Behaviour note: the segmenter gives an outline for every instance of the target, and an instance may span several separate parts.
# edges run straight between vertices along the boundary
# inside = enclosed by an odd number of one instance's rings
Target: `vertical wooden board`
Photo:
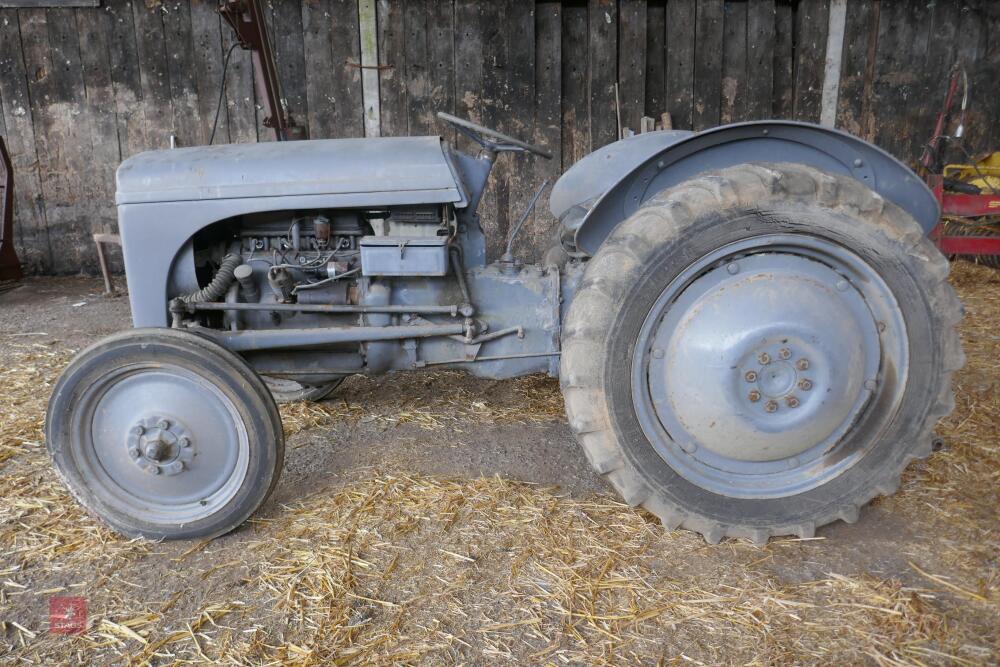
[[[430,37],[428,32],[431,27],[429,20],[430,6],[429,0],[405,2],[403,13],[405,36],[405,79],[408,103],[407,108],[407,134],[426,134],[433,123],[431,105],[431,86],[429,48]]]
[[[913,125],[915,116],[925,112],[919,98],[920,89],[919,68],[914,66],[915,60],[921,60],[926,51],[929,31],[929,13],[926,5],[917,3],[886,3],[881,5],[876,58],[876,75],[874,81],[874,101],[875,143],[905,162],[915,159],[913,146],[922,146],[928,138],[915,136]]]
[[[204,133],[198,97],[196,52],[194,48],[192,28],[191,3],[189,0],[173,0],[163,4],[162,18],[164,27],[165,49],[167,56],[167,68],[174,119],[173,129],[179,146],[193,146],[207,143],[208,138]]]
[[[589,0],[589,73],[591,145],[594,150],[619,139],[618,117],[615,85],[617,81],[617,6],[613,0]]]
[[[587,25],[588,21],[586,5],[579,2],[563,2],[562,13],[561,65],[562,95],[562,166],[564,171],[591,151],[591,141],[587,69],[588,61]]]
[[[77,34],[86,37],[86,46],[80,50],[83,79],[83,94],[93,130],[92,145],[91,175],[100,191],[95,202],[99,215],[92,223],[95,232],[114,232],[117,228],[115,202],[115,171],[121,159],[116,112],[116,103],[111,74],[109,37],[110,33],[110,15],[101,9],[83,7],[75,12]]]
[[[332,38],[334,82],[333,96],[334,100],[334,137],[364,137],[363,104],[363,96],[360,65],[361,59],[358,8],[357,0],[333,0],[332,6],[333,20]]]
[[[508,61],[508,91],[502,100],[501,113],[506,119],[506,131],[512,136],[530,141],[534,134],[535,127],[536,25],[536,7],[533,3],[513,2],[508,15],[509,29],[506,34]],[[503,158],[508,175],[509,199],[508,221],[513,225],[523,213],[540,182],[536,178],[537,156],[521,153],[512,153]],[[530,213],[514,246],[517,255],[523,257],[530,253],[530,232],[534,227],[534,215]],[[505,241],[506,233],[503,238],[497,238],[497,252],[501,255],[501,244]]]
[[[981,127],[983,134],[980,142],[970,143],[970,152],[975,155],[1000,150],[1000,125],[997,121],[1000,117],[1000,95],[996,94],[998,78],[1000,80],[1000,5],[994,2],[982,7],[983,11],[982,33],[985,38],[985,43],[971,79],[970,86],[975,86],[975,90],[981,91],[978,96],[983,106],[983,112],[992,122],[984,122]],[[992,95],[985,91],[993,91]],[[975,135],[971,138],[976,139]]]
[[[918,71],[917,94],[926,108],[925,112],[913,118],[914,134],[925,142],[929,140],[932,134],[937,114],[931,110],[942,108],[944,102],[950,71],[955,59],[956,37],[961,15],[961,6],[957,3],[936,3],[930,7],[928,41],[924,61]],[[922,153],[922,146],[917,149]]]
[[[174,123],[163,21],[162,17],[163,13],[161,5],[157,2],[150,6],[143,0],[133,0],[133,15],[135,22],[137,49],[142,90],[142,104],[146,126],[147,149],[165,148],[169,146],[169,137],[174,131]]]
[[[467,118],[476,122],[482,122],[482,98],[484,59],[483,41],[482,3],[477,0],[455,0],[454,7],[455,34],[454,39],[455,74],[454,82],[455,114],[460,117]],[[475,152],[476,148],[473,142],[460,133],[452,135],[456,137],[458,149]]]
[[[192,0],[190,6],[193,69],[195,78],[195,90],[202,141],[207,145],[212,138],[213,124],[215,128],[215,142],[228,136],[228,119],[224,107],[219,107],[219,98],[222,82],[222,68],[225,55],[222,49],[221,20],[216,9],[217,5],[213,0]]]
[[[531,252],[525,256],[537,262],[553,242],[553,233],[557,222],[549,210],[549,194],[554,183],[561,173],[561,34],[562,14],[560,1],[545,1],[535,5],[535,106],[534,143],[552,153],[553,159],[534,158],[535,181],[540,184],[546,178],[550,178],[550,186],[539,200],[535,210],[534,224],[526,235]]]
[[[38,107],[46,142],[44,176],[47,181],[46,219],[48,224],[53,258],[53,271],[59,273],[76,273],[82,268],[92,269],[96,264],[91,224],[99,215],[98,203],[102,198],[100,179],[93,170],[92,124],[89,110],[85,103],[79,36],[73,8],[45,9],[45,21],[49,54],[49,67],[45,77],[47,81]]]
[[[407,134],[407,95],[406,90],[405,35],[403,23],[403,0],[379,0],[377,7],[378,33],[378,53],[380,69],[379,87],[380,97],[381,136],[401,136]]]
[[[360,55],[362,68],[361,77],[364,135],[368,137],[380,137],[380,123],[379,92],[378,51],[377,44],[378,40],[376,0],[358,0],[359,20],[359,37]]]
[[[509,131],[509,116],[504,106],[509,100],[511,88],[511,67],[508,50],[510,32],[507,28],[515,0],[503,0],[499,2],[485,4],[482,11],[483,27],[483,56],[482,121],[484,125],[503,131]],[[495,259],[501,254],[510,225],[511,191],[510,175],[511,171],[509,156],[500,156],[496,161],[480,210],[481,220],[487,240],[487,259]]]
[[[336,123],[334,110],[336,103],[333,93],[335,82],[332,41],[334,17],[332,11],[331,0],[306,0],[301,7],[305,90],[308,128],[310,138],[317,139],[335,137]]]
[[[795,13],[795,66],[794,115],[797,120],[816,122],[820,121],[829,14],[829,0],[800,0]]]
[[[27,72],[21,50],[22,43],[18,11],[13,9],[0,9],[0,96],[6,133],[4,137],[14,169],[14,220],[15,232],[19,240],[18,254],[24,268],[28,273],[49,272],[52,266],[51,252],[44,210],[45,190],[39,174],[39,160],[35,144],[36,140],[31,102],[29,98],[28,77],[35,74]]]
[[[747,114],[749,52],[748,47],[748,0],[726,0],[723,6],[723,27],[724,31],[721,94],[720,122],[724,124],[744,119]]]
[[[448,128],[436,119],[435,115],[439,110],[454,114],[455,106],[455,38],[454,7],[452,1],[439,1],[430,3],[428,19],[428,35],[429,77],[430,81],[429,110],[430,114],[426,122],[427,134],[446,134]]]
[[[840,87],[838,102],[837,127],[857,136],[864,136],[864,126],[863,113],[865,109],[865,92],[868,87],[869,54],[874,52],[874,42],[877,38],[877,23],[875,23],[872,0],[848,0],[845,29],[844,45],[842,53]]]
[[[296,124],[308,125],[308,110],[306,86],[306,68],[304,54],[302,13],[301,2],[274,2],[272,14],[273,26],[271,35],[279,81],[281,88],[281,103]]]
[[[747,78],[744,120],[756,120],[772,118],[772,101],[774,90],[774,54],[775,32],[775,0],[748,0],[747,7]]]
[[[719,125],[721,113],[722,62],[723,58],[723,0],[701,0],[698,4],[696,15],[695,34],[695,52],[692,125],[694,130],[701,130]]]
[[[1000,97],[994,93],[1000,73],[1000,32],[996,12],[997,4],[984,0],[969,0],[964,5],[957,30],[955,59],[965,67],[969,79],[970,99],[965,121],[965,135],[961,143],[968,153],[974,156],[1000,149],[996,142],[1000,137],[996,129],[1000,112],[997,106]],[[957,162],[968,162],[968,157],[956,144],[946,155]],[[955,100],[956,109],[961,101]],[[941,82],[942,90],[946,84]]]
[[[262,119],[266,112],[257,113],[252,57],[250,52],[237,47],[232,51],[225,79],[225,112],[227,116],[227,136],[221,136],[221,131],[216,134],[216,143],[252,143],[258,141],[258,114]],[[226,24],[221,28],[223,52],[228,51],[236,40],[233,32]],[[267,129],[262,138],[273,141],[273,130]]]
[[[619,101],[623,128],[630,128],[637,134],[640,130],[641,117],[648,115],[645,105],[646,98],[647,18],[646,0],[620,0],[619,11],[619,40],[618,67]]]
[[[773,118],[782,119],[791,119],[794,115],[795,80],[794,75],[794,18],[791,0],[775,0],[775,25],[773,59]]]
[[[123,159],[145,149],[147,145],[146,126],[142,101],[143,97],[136,38],[136,33],[131,0],[106,0],[102,5],[103,11],[107,12],[110,18],[109,53],[112,80],[115,94],[116,115],[120,148]]]
[[[666,7],[666,88],[667,112],[671,115],[673,127],[677,129],[691,129],[693,120],[693,98],[694,78],[696,0],[668,0]]]
[[[658,119],[666,109],[666,0],[648,0],[646,10],[646,39],[645,100],[644,105],[646,115],[651,116]]]

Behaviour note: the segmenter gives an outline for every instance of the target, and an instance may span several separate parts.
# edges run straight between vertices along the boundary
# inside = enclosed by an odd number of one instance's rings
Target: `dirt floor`
[[[846,664],[996,664],[1000,652],[1000,272],[958,263],[952,277],[968,309],[962,330],[969,362],[957,381],[957,411],[938,427],[947,447],[907,470],[900,492],[863,510],[858,524],[826,526],[812,539],[778,539],[761,548],[733,539],[712,547],[688,532],[666,532],[648,515],[621,504],[589,468],[565,424],[557,381],[538,377],[483,383],[453,372],[350,379],[327,402],[283,407],[288,444],[285,470],[275,493],[256,518],[233,534],[208,542],[154,543],[124,540],[83,513],[56,481],[45,453],[41,427],[50,385],[73,353],[104,334],[129,326],[127,299],[103,297],[94,279],[34,279],[0,298],[0,660],[31,664],[176,663],[291,664],[366,663],[721,664],[827,663]],[[88,626],[82,634],[57,634],[49,628],[49,601],[66,596],[86,598]]]

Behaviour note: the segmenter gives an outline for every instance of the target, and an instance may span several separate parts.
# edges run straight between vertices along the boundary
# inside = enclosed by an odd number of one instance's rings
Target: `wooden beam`
[[[375,0],[360,0],[358,6],[361,53],[362,83],[362,92],[364,111],[364,128],[366,137],[380,137],[380,110],[378,56],[378,36]]]
[[[831,0],[829,11],[825,67],[821,101],[821,111],[820,122],[824,125],[834,127],[836,121],[846,20],[846,8],[847,0]]]

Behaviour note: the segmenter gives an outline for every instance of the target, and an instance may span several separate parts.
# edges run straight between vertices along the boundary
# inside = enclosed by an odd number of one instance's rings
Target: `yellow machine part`
[[[968,164],[952,164],[945,166],[943,173],[944,177],[962,181],[978,187],[982,190],[1000,191],[1000,151],[996,151],[972,165]]]

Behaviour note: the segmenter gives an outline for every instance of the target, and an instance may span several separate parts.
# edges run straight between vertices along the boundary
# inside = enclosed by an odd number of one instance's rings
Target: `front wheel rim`
[[[908,350],[905,322],[891,290],[869,262],[837,243],[819,237],[796,234],[762,235],[727,245],[694,262],[668,284],[651,308],[639,332],[632,360],[632,396],[641,429],[661,459],[688,481],[716,494],[742,498],[773,498],[798,494],[826,483],[855,465],[877,441],[877,435],[898,407],[907,380]]]
[[[173,526],[188,524],[211,517],[231,503],[245,483],[250,463],[250,441],[246,425],[235,402],[223,389],[189,368],[167,363],[136,363],[117,369],[86,388],[76,402],[70,440],[72,454],[91,493],[106,508],[152,525]]]

